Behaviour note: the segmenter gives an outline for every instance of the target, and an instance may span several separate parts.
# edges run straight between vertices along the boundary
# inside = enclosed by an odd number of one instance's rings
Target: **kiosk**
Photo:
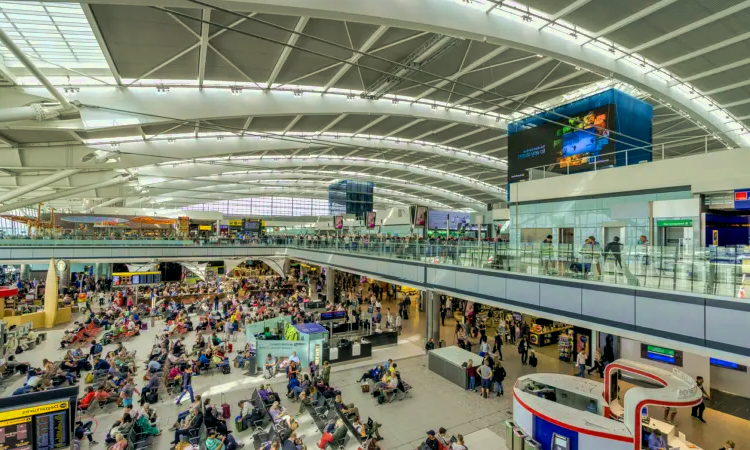
[[[531,374],[518,379],[513,390],[514,397],[513,408],[514,424],[513,429],[525,433],[524,444],[526,449],[531,439],[543,450],[640,450],[647,443],[649,434],[657,429],[665,435],[668,449],[673,450],[701,449],[685,440],[684,434],[678,433],[676,427],[644,415],[647,406],[691,407],[701,402],[701,393],[693,379],[677,369],[670,371],[627,360],[619,360],[607,365],[605,384],[584,378],[555,374]],[[619,396],[618,381],[621,373],[626,373],[651,383],[655,388],[634,386]]]

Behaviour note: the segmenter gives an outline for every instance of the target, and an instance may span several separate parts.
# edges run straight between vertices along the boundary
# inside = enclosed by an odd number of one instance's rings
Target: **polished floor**
[[[414,450],[423,441],[427,430],[445,427],[452,434],[464,434],[468,448],[475,450],[506,450],[502,441],[504,421],[511,418],[511,395],[481,399],[478,394],[464,391],[428,370],[423,350],[425,315],[419,312],[415,303],[410,320],[405,321],[399,345],[375,350],[372,359],[341,366],[334,366],[330,383],[342,390],[344,401],[354,403],[363,417],[371,417],[382,424],[383,448],[391,450]],[[708,409],[705,414],[707,425],[690,418],[689,411],[681,410],[677,416],[680,428],[696,444],[705,449],[719,448],[727,438],[741,444],[750,433],[750,422]],[[361,393],[357,380],[361,373],[376,363],[389,358],[397,362],[404,379],[413,386],[412,397],[386,405],[377,405],[369,395]],[[230,375],[214,374],[196,377],[194,383],[195,393],[210,397],[213,403],[230,403],[233,416],[237,414],[237,401],[248,396],[263,381],[258,377],[247,377],[234,368]],[[554,357],[554,352],[538,352],[539,365],[535,368],[521,365],[515,346],[504,345],[504,365],[508,374],[505,386],[507,390],[518,377],[533,371],[573,374],[573,366]],[[161,426],[166,432],[153,440],[152,449],[168,450],[173,436],[166,431],[178,413],[186,408],[186,402],[178,408],[172,398],[162,395],[155,408],[161,419]],[[39,366],[43,357],[54,358],[59,357],[58,342],[63,330],[50,330],[48,339],[33,351],[24,353],[18,358]],[[90,414],[96,421],[95,440],[102,442],[110,426],[123,411],[111,405]],[[140,358],[149,352],[160,329],[158,325],[125,344],[128,349],[136,349]],[[316,448],[320,435],[308,414],[301,414],[297,418],[301,425],[299,431],[309,450]],[[448,345],[452,344],[455,321],[447,318],[440,334]],[[285,392],[285,380],[278,376],[272,383],[276,391]],[[24,381],[19,377],[1,395],[7,395]],[[251,443],[250,431],[237,435],[239,441]],[[292,413],[297,413],[297,405],[285,402]],[[235,348],[244,347],[244,337],[240,336]],[[194,332],[185,337],[188,345],[192,345]],[[351,444],[346,449],[355,449],[357,445]],[[104,448],[101,443],[94,448]]]

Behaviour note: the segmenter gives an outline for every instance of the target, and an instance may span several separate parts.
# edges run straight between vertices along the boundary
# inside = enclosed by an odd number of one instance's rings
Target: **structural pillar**
[[[20,266],[20,270],[19,274],[21,280],[29,280],[30,278],[30,266],[27,264],[21,264]]]
[[[330,266],[326,266],[326,302],[335,302],[335,269]]]
[[[423,292],[423,296],[426,309],[427,327],[425,336],[426,340],[433,339],[436,347],[439,347],[441,326],[440,305],[440,299],[439,295],[436,291],[428,290]]]
[[[59,291],[62,292],[70,286],[71,278],[71,273],[69,260],[66,265],[65,270],[59,273]],[[54,266],[52,269],[55,270]]]

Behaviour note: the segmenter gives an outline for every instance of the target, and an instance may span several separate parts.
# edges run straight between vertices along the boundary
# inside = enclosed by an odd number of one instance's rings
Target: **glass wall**
[[[289,197],[254,197],[236,200],[226,200],[188,206],[182,210],[207,211],[215,211],[234,216],[325,216],[330,215],[328,200],[324,199]]]
[[[548,235],[552,235],[554,244],[570,245],[574,249],[581,248],[588,237],[593,236],[603,245],[617,236],[623,245],[636,245],[640,236],[649,236],[650,214],[649,202],[660,200],[692,199],[692,192],[687,191],[616,196],[605,198],[581,199],[517,205],[510,205],[511,224],[509,231],[511,245],[521,247],[540,243]],[[700,245],[700,220],[696,216],[693,221],[694,227],[694,246]]]

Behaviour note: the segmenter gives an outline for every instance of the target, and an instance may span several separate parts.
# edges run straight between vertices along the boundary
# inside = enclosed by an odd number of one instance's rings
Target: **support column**
[[[326,266],[326,302],[335,302],[335,269],[330,266]]]
[[[58,274],[59,278],[59,282],[60,292],[63,292],[65,288],[70,287],[71,278],[70,261],[65,261],[67,262],[65,270]]]
[[[21,264],[20,267],[20,271],[19,273],[21,280],[28,280],[30,277],[30,265],[26,264]]]
[[[427,326],[425,337],[428,341],[431,337],[434,341],[436,349],[439,347],[441,326],[440,305],[440,298],[437,292],[431,290],[423,291],[423,296],[426,310]]]

